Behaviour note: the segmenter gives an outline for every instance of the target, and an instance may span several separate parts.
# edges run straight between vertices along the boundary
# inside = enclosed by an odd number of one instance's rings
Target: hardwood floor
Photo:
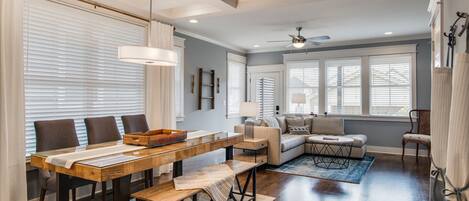
[[[258,181],[257,189],[258,193],[271,196],[276,197],[278,201],[421,201],[428,200],[429,188],[429,169],[430,163],[427,158],[421,158],[417,161],[414,157],[406,157],[403,162],[400,156],[380,154],[369,154],[375,156],[376,160],[370,169],[364,177],[360,184],[356,184],[332,181],[292,175],[263,170],[258,171],[257,177]]]

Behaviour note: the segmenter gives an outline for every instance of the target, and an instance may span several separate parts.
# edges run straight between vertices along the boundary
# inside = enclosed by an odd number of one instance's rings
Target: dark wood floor
[[[424,201],[428,200],[429,188],[429,168],[430,164],[428,158],[420,158],[417,162],[415,157],[406,157],[403,162],[400,156],[380,154],[369,154],[375,156],[376,160],[370,169],[364,177],[360,184],[355,184],[318,179],[300,176],[291,175],[264,170],[259,171],[257,175],[258,183],[257,187],[258,193],[271,196],[276,197],[278,201]]]
[[[279,201],[427,201],[429,192],[429,169],[430,163],[427,158],[421,158],[417,161],[414,157],[405,157],[403,162],[400,156],[395,155],[377,154],[369,154],[377,157],[370,169],[359,184],[345,183],[280,173],[260,169],[257,174],[257,193],[274,197]],[[156,179],[156,183],[165,182],[171,179],[171,175],[164,175]],[[143,189],[143,184],[133,185],[133,192]]]

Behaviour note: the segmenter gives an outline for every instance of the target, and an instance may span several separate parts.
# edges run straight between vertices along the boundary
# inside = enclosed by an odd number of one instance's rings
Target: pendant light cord
[[[152,25],[152,16],[153,4],[153,0],[150,0],[150,8],[149,21],[148,36],[148,46],[150,47],[152,46],[151,41]]]

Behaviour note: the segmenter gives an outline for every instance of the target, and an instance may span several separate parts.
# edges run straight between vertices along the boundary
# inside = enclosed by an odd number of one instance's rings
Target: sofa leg
[[[416,143],[416,159],[418,159],[419,155],[419,143]]]
[[[402,153],[401,160],[405,159],[404,158],[405,152],[405,147],[406,143],[405,140],[402,140]]]

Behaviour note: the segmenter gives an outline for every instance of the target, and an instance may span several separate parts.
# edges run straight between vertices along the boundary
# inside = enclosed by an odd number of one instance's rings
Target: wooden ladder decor
[[[210,109],[215,109],[215,70],[204,70],[203,68],[199,68],[198,75],[198,110],[202,110],[203,101],[205,100],[210,101]],[[204,80],[204,76],[206,78],[208,77],[203,74],[209,75],[209,79]]]

